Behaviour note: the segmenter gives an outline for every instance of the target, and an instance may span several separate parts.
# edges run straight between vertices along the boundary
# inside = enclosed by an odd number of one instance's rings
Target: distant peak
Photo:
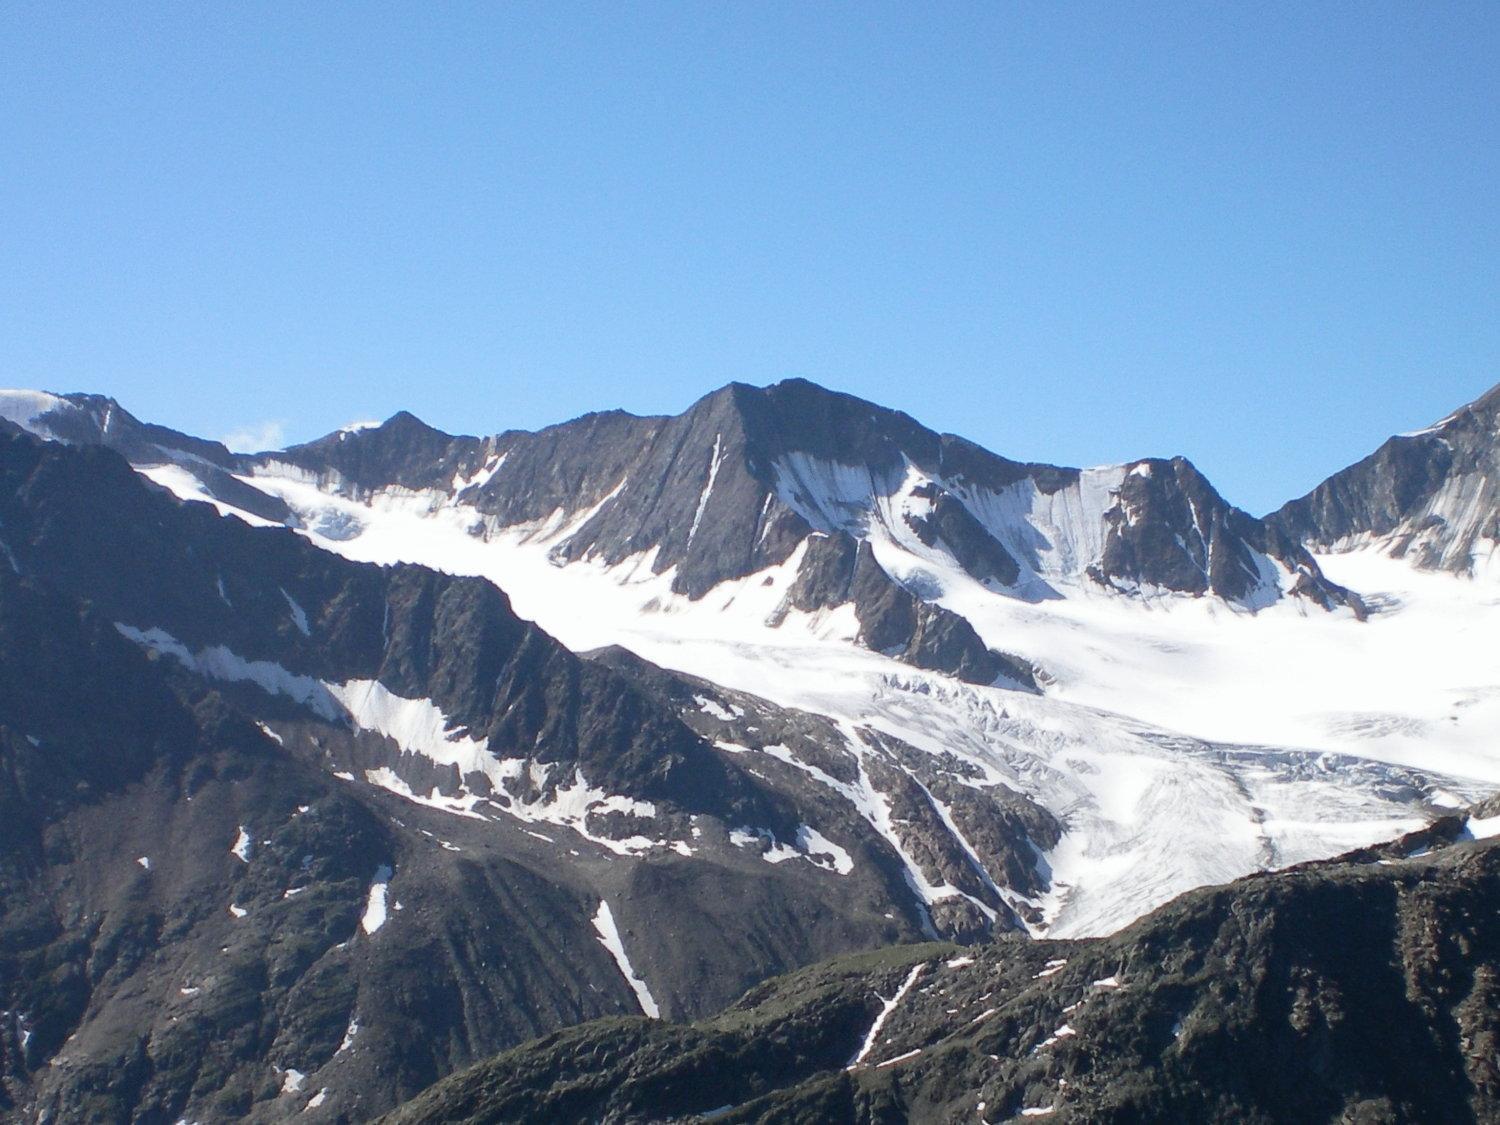
[[[356,423],[343,427],[337,434],[345,436],[356,434],[367,434],[385,436],[416,436],[424,438],[436,438],[446,441],[451,440],[453,436],[429,424],[408,410],[403,409],[398,411],[383,422]]]
[[[426,429],[434,429],[408,410],[400,410],[385,421],[381,427],[420,427]]]

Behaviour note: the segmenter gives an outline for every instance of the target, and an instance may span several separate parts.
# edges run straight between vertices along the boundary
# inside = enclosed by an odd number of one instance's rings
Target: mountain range
[[[1460,813],[1500,789],[1499,390],[1364,459],[1263,519],[1236,508],[1182,457],[1087,469],[1015,462],[878,406],[795,379],[762,389],[732,383],[671,418],[598,413],[540,431],[450,436],[405,413],[286,449],[248,454],[143,421],[98,395],[0,391],[0,1107],[22,1121],[363,1121],[401,1106],[408,1120],[601,1119],[936,1120],[1070,1105],[1080,1119],[1285,1119],[1304,1042],[1269,1038],[1254,1059],[1285,1086],[1219,1090],[1215,1072],[1264,1021],[1319,1040],[1320,1120],[1477,1119],[1493,1111],[1492,1019],[1493,937],[1486,922],[1453,920],[1494,900],[1486,807]],[[1096,1041],[1119,1044],[1105,1059],[1079,1062],[1076,1032],[1035,1051],[1033,1031],[1093,986],[1051,961],[1118,964],[1139,991],[1101,987]],[[1339,1037],[1393,1016],[1428,1021],[1390,1051],[1449,1076],[1427,1101]],[[952,976],[951,1003],[914,984],[887,1046],[925,1053],[895,1068],[849,1065],[850,1039],[912,978]],[[991,985],[998,1016],[955,1038],[954,1021]],[[1337,965],[1334,917],[1359,933],[1368,958]],[[1310,997],[1288,1015],[1252,993],[1288,989]],[[711,1104],[693,1101],[725,1059],[737,1062]]]

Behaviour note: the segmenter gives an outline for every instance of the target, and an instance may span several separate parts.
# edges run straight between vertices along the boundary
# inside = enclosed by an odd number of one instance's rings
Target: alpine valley
[[[1081,469],[1013,461],[880,406],[795,379],[764,388],[731,383],[670,418],[597,413],[539,431],[454,437],[404,413],[283,450],[246,454],[146,422],[99,395],[0,391],[0,1116],[26,1122],[694,1121],[1483,1121],[1500,1112],[1500,388],[1360,461],[1264,518],[1239,510],[1182,457]]]

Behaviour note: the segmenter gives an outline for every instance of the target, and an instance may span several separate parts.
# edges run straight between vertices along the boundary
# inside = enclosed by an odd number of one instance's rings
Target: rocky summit
[[[417,1121],[1478,1121],[1497,1117],[1495,871],[1500,755],[1498,388],[1428,429],[1401,436],[1265,519],[1240,510],[1180,456],[1083,469],[1014,461],[877,405],[798,380],[721,388],[671,418],[600,412],[536,432],[448,435],[407,413],[282,450],[243,453],[142,420],[101,395],[0,391],[0,1115],[24,1122]]]

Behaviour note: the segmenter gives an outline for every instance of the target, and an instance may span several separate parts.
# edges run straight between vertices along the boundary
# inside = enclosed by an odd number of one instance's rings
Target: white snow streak
[[[149,649],[169,656],[199,674],[224,681],[253,683],[268,693],[290,697],[329,721],[346,718],[361,730],[375,732],[394,741],[404,752],[419,755],[439,764],[456,766],[462,776],[478,773],[513,799],[503,812],[522,821],[551,823],[572,828],[585,838],[621,855],[634,855],[672,842],[638,835],[618,840],[591,831],[587,822],[590,815],[615,812],[651,819],[658,814],[654,804],[608,793],[590,785],[576,767],[569,783],[554,785],[550,794],[523,801],[505,783],[526,777],[538,791],[547,786],[553,767],[516,758],[499,759],[489,751],[487,739],[473,737],[458,729],[432,700],[399,697],[375,680],[352,680],[339,684],[292,673],[275,663],[245,660],[222,646],[212,646],[195,654],[160,627],[144,630],[117,622],[119,633]],[[486,798],[465,788],[458,796],[415,793],[391,768],[366,770],[366,780],[412,801],[455,814],[480,818],[474,807]],[[352,781],[353,775],[341,770],[334,775]]]
[[[279,590],[287,603],[295,626],[304,636],[310,636],[310,627],[306,613],[297,601],[284,589]]]
[[[637,975],[626,953],[625,948],[608,903],[602,900],[592,921],[600,943],[609,951],[627,982],[633,991],[644,1014],[654,1019],[660,1018],[660,1010],[645,981]]]
[[[721,442],[721,435],[716,434],[714,444],[708,478],[705,486],[700,496],[690,530],[688,539],[689,545],[693,541],[702,519],[710,496],[713,490],[722,461]]]
[[[852,1069],[860,1065],[877,1043],[879,1034],[891,1014],[914,985],[926,967],[925,963],[919,963],[911,971],[892,998],[888,1000],[882,999],[882,1009],[875,1019],[859,1049],[848,1064],[846,1069]]]

